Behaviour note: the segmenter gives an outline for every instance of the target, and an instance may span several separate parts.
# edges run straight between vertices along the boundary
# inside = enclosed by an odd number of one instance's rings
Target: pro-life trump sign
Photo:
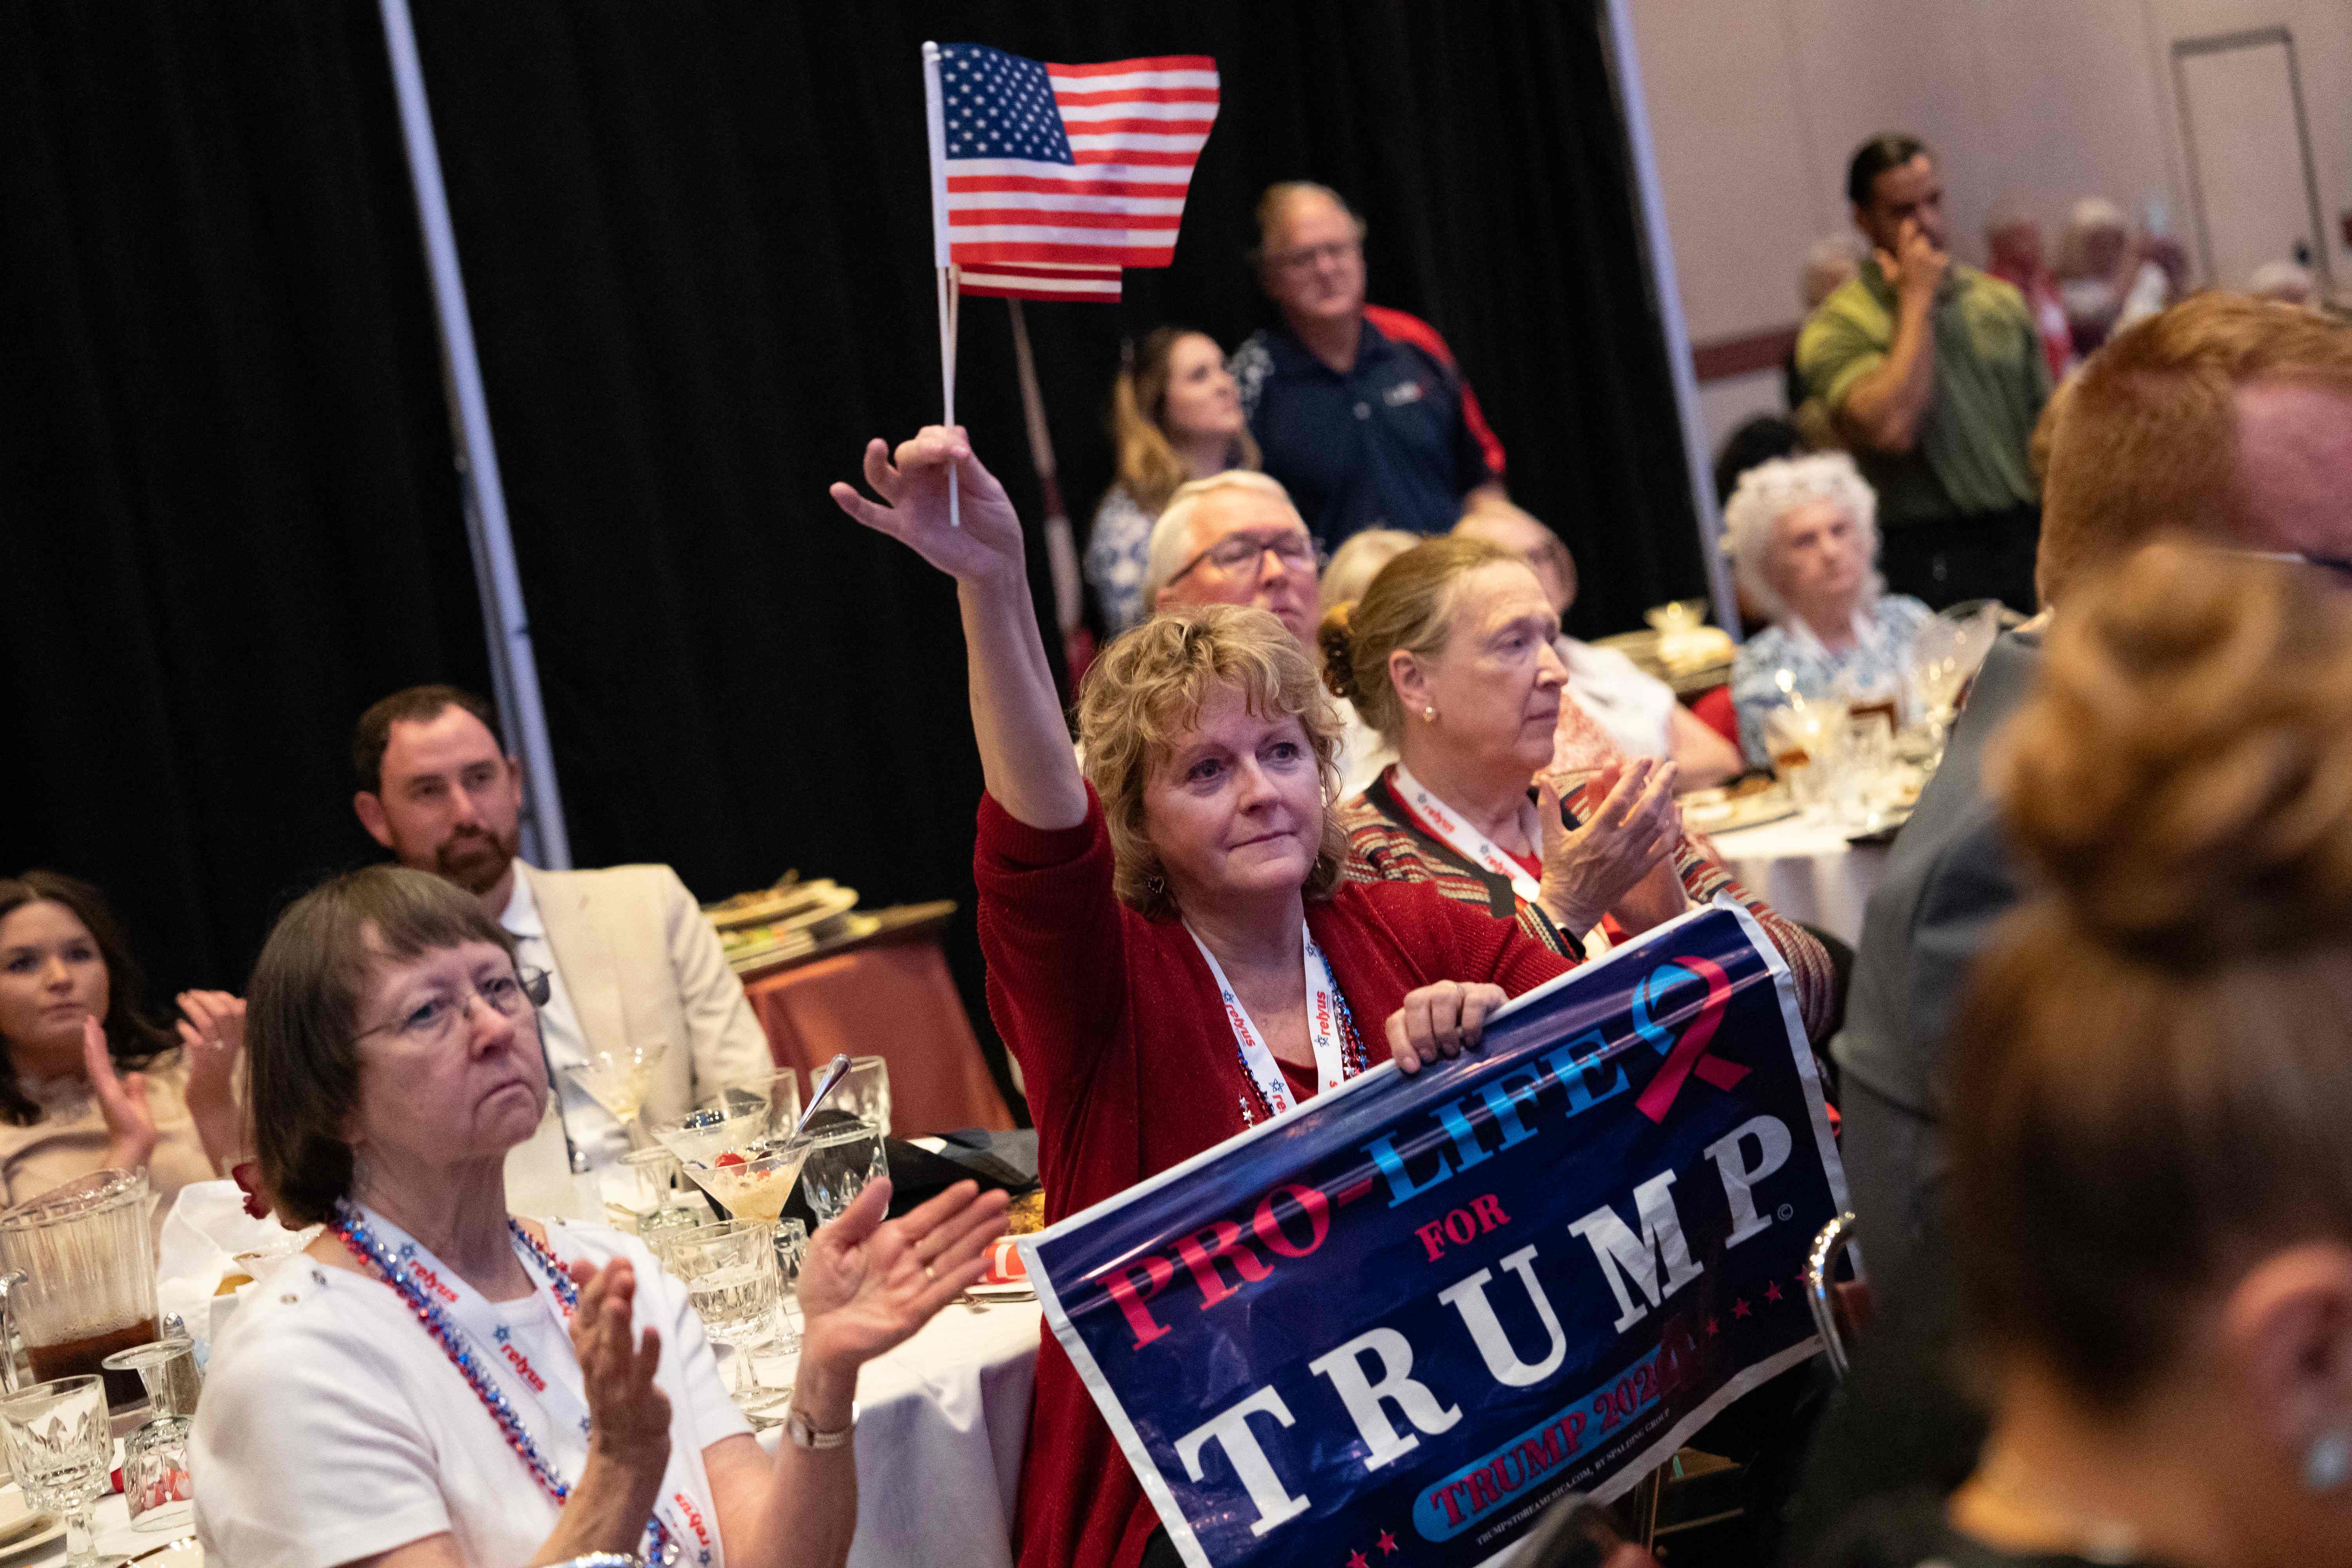
[[[1404,1568],[1476,1563],[1509,1545],[1560,1492],[1621,1492],[1730,1400],[1818,1348],[1800,1285],[1809,1241],[1844,1204],[1843,1183],[1785,966],[1747,912],[1726,905],[1697,912],[1522,998],[1487,1025],[1484,1047],[1408,1079],[1386,1065],[1021,1244],[1047,1315],[1188,1563]]]

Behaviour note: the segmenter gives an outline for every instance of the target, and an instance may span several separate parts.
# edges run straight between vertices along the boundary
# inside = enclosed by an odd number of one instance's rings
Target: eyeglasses
[[[1323,558],[1320,548],[1309,535],[1295,530],[1273,535],[1232,534],[1191,559],[1167,580],[1171,584],[1180,581],[1205,562],[1227,577],[1255,564],[1266,552],[1273,552],[1286,568],[1319,572]]]
[[[1275,254],[1267,258],[1268,263],[1276,269],[1286,271],[1305,271],[1328,259],[1333,262],[1346,261],[1360,255],[1361,242],[1359,237],[1305,247]]]
[[[403,1017],[362,1032],[353,1042],[379,1033],[393,1033],[404,1041],[421,1045],[440,1045],[454,1036],[467,1013],[469,1002],[478,997],[498,1014],[509,1019],[520,1018],[527,1010],[546,1005],[552,987],[549,973],[526,967],[514,974],[502,974],[458,992],[433,993]]]

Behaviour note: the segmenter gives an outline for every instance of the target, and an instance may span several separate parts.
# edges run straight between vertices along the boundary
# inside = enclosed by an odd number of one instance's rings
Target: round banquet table
[[[961,1568],[1012,1568],[1012,1535],[1044,1317],[1034,1300],[982,1306],[950,1305],[906,1343],[861,1368],[856,1395],[857,1523],[848,1559],[849,1568],[921,1568],[950,1563]],[[763,1447],[774,1452],[782,1429],[770,1426],[759,1435]],[[779,1363],[758,1361],[763,1379]]]
[[[1835,825],[1816,825],[1795,816],[1711,836],[1711,843],[1728,870],[1750,891],[1790,920],[1830,932],[1852,945],[1858,945],[1865,906],[1884,874],[1888,850],[1884,845],[1851,846],[1846,841],[1850,827]]]

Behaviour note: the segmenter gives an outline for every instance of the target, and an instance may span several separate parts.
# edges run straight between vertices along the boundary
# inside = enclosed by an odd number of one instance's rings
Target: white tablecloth
[[[1887,847],[1847,845],[1847,827],[1808,824],[1797,816],[1753,827],[1712,835],[1712,843],[1730,871],[1742,884],[1788,919],[1831,932],[1851,944],[1858,944],[1865,904],[1884,875]]]
[[[907,1343],[862,1368],[856,1394],[859,1516],[849,1558],[850,1568],[921,1568],[951,1563],[960,1568],[1012,1568],[1011,1542],[1042,1323],[1042,1310],[1032,1301],[972,1309],[952,1304]],[[760,1439],[771,1452],[781,1440],[781,1428],[768,1428]]]

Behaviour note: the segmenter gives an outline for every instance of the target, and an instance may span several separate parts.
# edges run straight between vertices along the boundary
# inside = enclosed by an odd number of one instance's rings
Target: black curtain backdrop
[[[1449,337],[1509,451],[1512,492],[1563,533],[1585,569],[1574,625],[1587,635],[1636,625],[1643,606],[1704,589],[1670,384],[1653,311],[1596,7],[1585,3],[1445,6],[1355,0],[1113,8],[1066,1],[839,6],[416,0],[416,20],[577,863],[666,859],[706,899],[798,868],[857,885],[870,904],[950,895],[966,908],[950,949],[981,1029],[968,868],[978,773],[951,584],[836,513],[824,487],[854,473],[866,436],[902,437],[940,414],[919,43],[974,40],[1057,61],[1186,51],[1218,58],[1224,104],[1195,178],[1174,268],[1129,274],[1124,304],[1028,307],[1050,422],[1080,531],[1109,474],[1103,414],[1120,339],[1174,319],[1235,343],[1266,316],[1244,260],[1256,194],[1276,178],[1325,180],[1366,215],[1371,300],[1426,315]],[[372,858],[349,812],[348,727],[367,700],[415,680],[486,683],[486,655],[452,467],[431,313],[375,9],[357,0],[86,7],[0,3],[0,320],[17,356],[0,406],[0,527],[7,531],[4,670],[17,696],[0,870],[41,861],[105,884],[164,984],[238,984],[276,906],[320,870]],[[965,301],[959,410],[1027,517],[1037,515],[1003,302]]]

